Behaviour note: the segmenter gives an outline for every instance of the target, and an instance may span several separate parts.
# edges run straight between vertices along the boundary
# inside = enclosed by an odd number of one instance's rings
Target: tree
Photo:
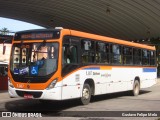
[[[1,29],[0,32],[1,35],[6,35],[10,32],[9,31],[8,29],[4,27],[4,28]]]

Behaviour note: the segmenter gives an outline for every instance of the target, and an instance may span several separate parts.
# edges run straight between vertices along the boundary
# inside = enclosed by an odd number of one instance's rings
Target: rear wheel
[[[89,85],[88,84],[84,84],[82,91],[81,103],[84,105],[85,105],[89,104],[91,97],[91,90]]]
[[[135,80],[133,87],[133,91],[132,91],[134,96],[138,96],[139,94],[140,88],[140,84],[138,80]]]

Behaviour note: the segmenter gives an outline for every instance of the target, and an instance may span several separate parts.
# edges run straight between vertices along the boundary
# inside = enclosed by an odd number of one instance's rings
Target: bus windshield
[[[14,44],[12,48],[11,61],[10,68],[11,66],[11,71],[14,75],[21,76],[45,76],[49,75],[53,73],[57,70],[58,54],[58,43],[54,42],[50,43],[42,42],[44,43],[30,43],[18,44]]]

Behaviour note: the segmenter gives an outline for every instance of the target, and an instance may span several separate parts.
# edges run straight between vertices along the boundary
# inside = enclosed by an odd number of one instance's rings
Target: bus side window
[[[81,41],[82,54],[81,58],[82,56],[82,63],[94,63],[95,61],[95,54],[94,45],[94,41],[92,41],[88,39],[85,39]]]
[[[131,65],[133,63],[132,58],[132,48],[130,47],[123,47],[123,64],[127,64]]]
[[[112,45],[112,63],[115,64],[121,64],[122,60],[121,55],[121,46],[119,45]]]
[[[69,64],[70,62],[70,57],[69,46],[68,45],[64,45],[63,48],[63,64],[67,64],[65,63]]]
[[[150,51],[150,65],[155,65],[155,52],[154,51]]]
[[[145,65],[149,65],[149,52],[146,50],[142,50],[142,64]]]
[[[73,63],[77,63],[77,53],[78,55],[77,51],[77,47],[75,46],[70,46],[69,50],[70,48],[70,62]]]
[[[67,63],[68,64],[73,63],[77,63],[77,47],[76,46],[72,46],[71,44],[71,46],[67,45],[64,45],[63,48],[63,64]]]
[[[138,49],[134,48],[133,53],[133,61],[134,65],[142,65],[141,53],[141,49]]]
[[[105,49],[106,53],[105,51],[105,63],[109,64],[110,63],[109,60],[109,52],[110,46],[109,48],[109,43],[106,43],[105,46],[106,51]]]
[[[109,44],[106,44],[102,42],[97,42],[96,47],[96,62],[99,63],[103,63],[108,64],[109,62],[109,55],[108,57],[109,49]]]

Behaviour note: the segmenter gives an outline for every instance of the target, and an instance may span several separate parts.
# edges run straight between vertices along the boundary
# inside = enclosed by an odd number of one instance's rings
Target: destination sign
[[[56,39],[60,38],[60,31],[39,31],[41,32],[37,31],[32,31],[28,32],[20,32],[15,34],[14,40],[41,40],[52,39]]]
[[[40,33],[36,34],[35,33],[31,34],[23,34],[21,35],[21,39],[39,39],[44,38],[48,39],[53,38],[53,34],[51,33]]]

